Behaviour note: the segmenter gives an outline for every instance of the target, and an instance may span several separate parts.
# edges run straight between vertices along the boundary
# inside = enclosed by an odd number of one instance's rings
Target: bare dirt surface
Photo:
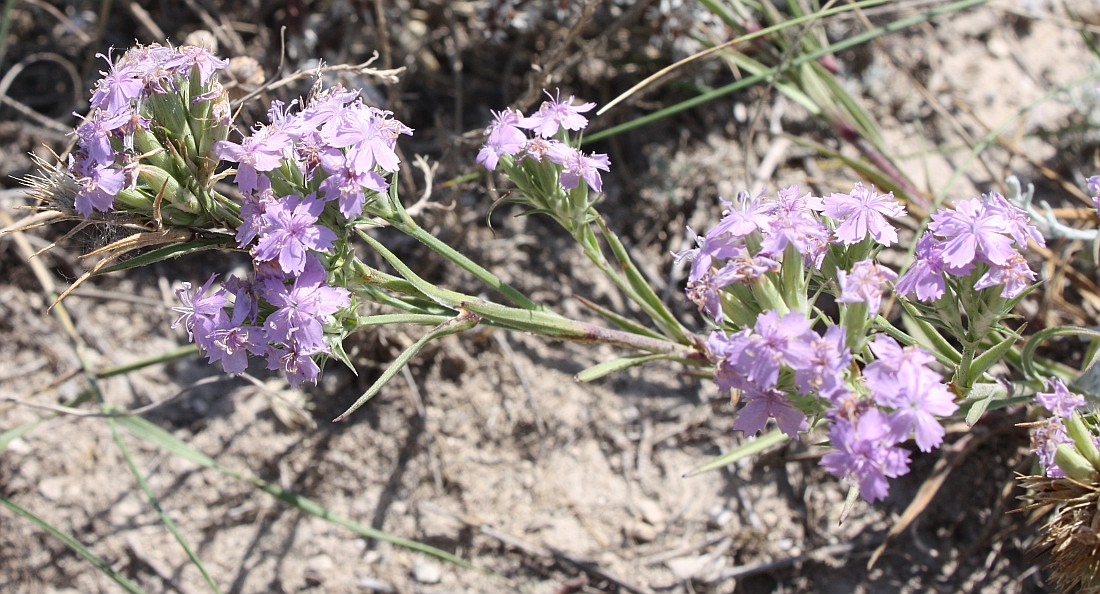
[[[330,363],[317,387],[297,391],[255,368],[265,387],[218,374],[196,356],[100,381],[108,404],[125,410],[170,400],[143,416],[227,468],[253,474],[364,525],[445,549],[496,575],[480,573],[367,538],[295,509],[241,481],[124,436],[152,490],[224,592],[1045,592],[1043,573],[1026,552],[1035,530],[1017,507],[1013,473],[1030,469],[1022,410],[999,411],[974,429],[953,424],[943,453],[915,457],[914,469],[877,506],[858,501],[841,523],[846,489],[816,465],[823,451],[807,439],[712,473],[683,476],[741,441],[730,429],[733,408],[712,384],[671,365],[641,367],[589,385],[574,382],[573,375],[616,351],[485,329],[445,339],[343,425],[330,423],[419,332],[364,332],[349,348],[360,376]],[[571,316],[590,317],[573,295],[615,306],[614,294],[562,233],[545,221],[498,210],[488,228],[485,180],[443,187],[443,182],[469,172],[488,112],[553,86],[604,104],[644,76],[699,48],[681,28],[724,42],[722,27],[698,19],[701,9],[670,2],[603,2],[571,41],[565,43],[581,3],[435,2],[350,3],[332,2],[151,3],[70,3],[16,2],[6,46],[0,128],[2,215],[18,218],[25,201],[14,178],[30,172],[29,152],[60,151],[101,65],[92,56],[133,42],[180,41],[195,30],[216,30],[222,56],[251,56],[270,75],[278,66],[282,26],[288,71],[321,56],[330,64],[363,62],[378,50],[380,66],[406,66],[397,86],[351,80],[417,130],[402,150],[440,162],[433,201],[448,208],[426,210],[423,224],[534,297]],[[1080,81],[1097,68],[1078,28],[1100,18],[1092,2],[1073,2],[1075,20],[1051,3],[1001,1],[901,31],[835,57],[842,80],[876,119],[903,172],[931,197],[968,198],[1001,186],[1009,173],[1039,184],[1040,198],[1083,207],[1052,179],[1077,184],[1094,172],[1096,81]],[[41,422],[0,453],[0,493],[73,536],[150,593],[209,590],[136,484],[104,418],[53,414],[26,404],[58,405],[85,390],[82,365],[14,236],[0,240],[0,430]],[[702,230],[718,219],[718,199],[762,179],[771,190],[796,182],[821,193],[851,187],[852,172],[789,139],[808,138],[851,156],[859,152],[837,132],[790,100],[757,87],[596,146],[614,163],[602,209],[675,304],[683,281],[668,252],[686,247],[685,223]],[[65,302],[81,338],[88,369],[101,369],[176,349],[187,337],[170,329],[174,287],[235,265],[224,258],[198,257],[91,280]],[[0,592],[115,592],[119,587],[45,531],[5,508],[0,508]],[[684,98],[692,86],[725,84],[735,74],[713,59],[593,122],[596,131]],[[62,287],[81,273],[79,254],[103,243],[104,237],[82,231],[39,260]],[[951,471],[913,525],[889,542],[872,568],[867,561],[939,466]],[[397,249],[428,278],[464,289],[475,286],[410,243],[393,238]],[[1065,322],[1093,310],[1057,292],[1028,313],[1036,327]],[[866,15],[872,24],[889,23],[935,3],[898,2]],[[856,34],[869,24],[849,18],[832,21],[827,30],[834,40]],[[33,251],[62,235],[56,228],[22,236]],[[302,91],[285,89],[260,98],[243,117],[256,117],[268,99]],[[422,174],[405,175],[409,196],[424,189]],[[986,144],[981,160],[971,160],[969,146]]]

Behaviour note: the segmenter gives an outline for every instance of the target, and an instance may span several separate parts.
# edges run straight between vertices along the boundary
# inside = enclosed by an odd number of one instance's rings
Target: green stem
[[[513,330],[526,331],[561,339],[583,342],[610,344],[649,352],[669,354],[682,359],[705,361],[705,357],[696,349],[665,339],[658,339],[565,318],[548,311],[523,309],[501,305],[458,292],[438,287],[423,280],[382,244],[361,230],[356,230],[360,237],[402,275],[418,293],[445,307],[471,312],[498,326]],[[371,277],[362,277],[361,281],[372,282]]]
[[[487,285],[497,291],[514,304],[526,310],[541,310],[545,308],[535,303],[519,291],[503,281],[498,277],[419,226],[398,203],[398,218],[391,222],[397,229],[416,239],[434,251],[438,253],[473,275]]]

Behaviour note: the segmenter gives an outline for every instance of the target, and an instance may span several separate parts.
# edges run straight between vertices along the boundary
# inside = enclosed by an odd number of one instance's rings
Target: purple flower
[[[837,279],[840,286],[841,295],[836,302],[843,303],[866,303],[869,311],[872,316],[877,312],[881,304],[882,288],[884,284],[897,278],[897,274],[891,270],[878,264],[873,259],[859,261],[853,265],[850,271],[838,270]]]
[[[306,264],[306,255],[308,250],[327,252],[337,238],[334,232],[326,227],[316,224],[325,203],[312,195],[305,198],[291,195],[280,199],[268,206],[262,216],[263,224],[259,239],[252,253],[257,261],[278,260],[281,269],[288,274],[295,275],[303,271]]]
[[[259,172],[267,172],[278,168],[283,160],[291,155],[292,144],[289,136],[277,126],[267,126],[255,130],[251,136],[245,137],[240,145],[227,141],[218,141],[213,144],[213,152],[220,159],[238,163],[235,180],[240,190],[245,194],[264,189],[267,185],[267,179],[260,180]]]
[[[917,242],[914,261],[898,281],[895,286],[895,293],[903,296],[915,293],[920,301],[933,301],[945,294],[946,286],[943,274],[946,265],[942,259],[943,244],[928,230]]]
[[[897,441],[903,441],[913,434],[919,449],[926,453],[941,444],[945,433],[937,418],[950,415],[958,409],[952,394],[942,382],[939,374],[925,367],[904,365],[890,381],[877,380],[872,388],[875,400],[878,404],[894,409],[888,416],[888,424],[893,438]]]
[[[780,429],[789,436],[793,438],[808,428],[808,421],[805,415],[791,404],[790,400],[781,391],[770,389],[762,391],[751,389],[742,393],[746,403],[739,412],[733,426],[733,430],[740,430],[747,434],[755,434],[764,429],[769,418],[775,418]]]
[[[1036,402],[1051,412],[1054,416],[1068,419],[1075,409],[1085,406],[1086,402],[1084,397],[1070,391],[1059,378],[1048,378],[1046,388],[1052,392],[1039,393],[1035,395]]]
[[[1063,444],[1073,444],[1073,440],[1069,437],[1061,417],[1055,416],[1048,419],[1034,431],[1031,438],[1032,452],[1036,454],[1047,477],[1062,478],[1066,477],[1064,471],[1056,464],[1055,459],[1058,447]]]
[[[289,383],[293,386],[297,386],[306,381],[315,382],[321,370],[311,355],[326,351],[313,351],[309,349],[282,347],[271,347],[268,352],[268,370],[281,370],[285,372]]]
[[[360,106],[356,109],[346,109],[339,119],[330,121],[321,129],[322,138],[336,148],[348,147],[347,153],[349,168],[358,173],[366,173],[376,165],[386,172],[396,172],[401,164],[395,150],[396,133],[411,133],[411,129],[405,128],[398,121],[395,129],[394,121],[386,118],[387,112],[370,107]]]
[[[104,166],[94,166],[83,176],[76,178],[80,189],[74,199],[74,209],[84,217],[92,216],[93,210],[104,212],[109,211],[113,207],[114,197],[122,190],[126,183],[126,172],[121,169],[117,169]]]
[[[75,129],[80,147],[85,151],[88,161],[94,162],[100,165],[109,165],[115,162],[116,152],[111,144],[111,132],[122,127],[128,123],[131,117],[129,111],[123,111],[116,114],[103,110],[97,110],[86,118],[75,113],[85,121]]]
[[[206,355],[211,364],[218,362],[226,373],[237,374],[244,372],[247,367],[249,353],[263,355],[267,349],[265,332],[262,327],[244,325],[244,321],[251,316],[251,299],[237,300],[231,318],[221,315],[217,319],[206,348]],[[237,277],[232,277],[227,283],[234,281]]]
[[[809,342],[815,338],[816,334],[812,332],[809,322],[801,312],[792,312],[780,317],[777,311],[771,310],[760,315],[744,349],[741,353],[738,362],[746,379],[760,390],[766,390],[776,385],[781,364],[796,368],[804,365],[810,354]]]
[[[777,200],[774,205],[773,214],[780,217],[799,216],[805,216],[814,217],[815,212],[823,209],[822,199],[809,193],[801,194],[800,186],[793,185],[787,188],[779,190]]]
[[[179,66],[185,76],[191,68],[197,68],[201,84],[206,85],[216,70],[225,69],[230,62],[226,59],[219,59],[208,50],[202,47],[189,45],[180,47],[179,52],[180,59]]]
[[[519,111],[507,109],[497,112],[493,112],[494,120],[486,130],[487,139],[486,143],[480,150],[475,161],[491,171],[495,169],[501,155],[515,155],[522,152],[527,142],[527,137],[519,127],[522,115]]]
[[[707,269],[701,278],[688,282],[685,292],[688,300],[695,304],[700,310],[705,312],[714,320],[715,324],[721,323],[723,316],[721,297],[721,289],[737,281],[737,270],[728,266],[719,270]]]
[[[595,153],[587,155],[577,149],[562,143],[557,143],[550,146],[547,155],[552,162],[562,165],[563,169],[559,180],[565,190],[571,190],[578,187],[581,177],[587,182],[588,186],[597,192],[602,192],[602,179],[598,170],[609,171],[610,162],[607,155]]]
[[[689,274],[689,282],[699,281],[713,267],[715,259],[729,259],[747,251],[737,238],[728,234],[717,234],[713,230],[705,236],[695,236],[697,247],[684,250],[673,254],[674,258],[677,263],[687,259],[691,260],[692,264]],[[694,234],[693,230],[688,226],[688,232]]]
[[[329,351],[323,339],[323,325],[324,319],[350,304],[350,293],[344,288],[328,286],[325,281],[326,271],[316,256],[309,256],[302,272],[289,288],[282,280],[268,278],[263,284],[263,297],[278,310],[268,316],[265,322],[268,333],[267,337],[271,342],[297,345],[295,352],[311,354]]]
[[[1026,248],[1029,238],[1040,246],[1045,246],[1045,239],[1040,231],[1032,224],[1030,215],[1024,210],[1014,205],[997,192],[993,192],[982,197],[987,209],[1000,214],[1008,222],[1009,233],[1020,248]]]
[[[185,281],[175,293],[182,305],[172,307],[173,311],[180,314],[170,327],[177,328],[182,324],[187,332],[189,340],[194,342],[205,350],[209,346],[213,333],[226,317],[224,310],[226,295],[224,289],[220,288],[212,294],[206,295],[217,275],[213,273],[203,286],[197,289],[193,289],[191,283]]]
[[[809,394],[816,393],[834,403],[838,402],[850,392],[844,380],[844,373],[853,358],[845,344],[846,332],[844,327],[839,325],[830,325],[823,336],[813,338],[809,341],[807,357],[795,365],[794,383],[802,393]]]
[[[723,330],[716,330],[709,335],[706,343],[707,349],[715,363],[715,382],[721,390],[742,389],[746,388],[751,385],[745,381],[742,367],[739,363],[742,353],[748,344],[748,339],[751,334],[751,329],[745,328],[740,331],[729,336]]]
[[[892,192],[880,195],[875,190],[873,185],[868,188],[857,182],[850,194],[835,193],[823,199],[822,213],[838,222],[834,231],[837,240],[846,245],[850,245],[860,242],[869,234],[876,241],[886,247],[898,241],[896,229],[888,222],[886,217],[899,218],[906,215],[904,207],[894,199]]]
[[[129,108],[131,100],[140,96],[144,88],[143,74],[136,61],[120,59],[114,62],[109,49],[108,55],[96,54],[96,57],[100,57],[108,62],[109,72],[101,72],[103,78],[99,81],[90,101],[91,106],[102,109],[112,114],[118,114]]]
[[[907,367],[924,367],[934,362],[935,358],[921,347],[915,345],[903,347],[894,339],[883,334],[879,334],[867,344],[876,358],[864,368],[863,374],[872,390],[876,393],[876,382],[891,383],[896,381],[896,377],[900,370]],[[881,391],[888,391],[888,387]]]
[[[980,257],[993,264],[1005,264],[1015,251],[1012,246],[1012,239],[1004,235],[1012,231],[1009,223],[1002,214],[986,207],[982,201],[974,199],[957,202],[953,210],[941,210],[933,214],[929,229],[945,239],[943,246],[942,258],[945,263],[953,267],[963,267]]]
[[[550,99],[542,103],[537,113],[520,121],[519,126],[533,131],[540,136],[547,138],[553,137],[557,132],[559,127],[567,130],[576,131],[580,130],[587,126],[588,120],[581,114],[589,111],[595,107],[595,103],[584,103],[580,105],[573,105],[574,97],[570,96],[564,100],[560,100],[560,89],[557,98],[544,91]]]
[[[732,203],[722,199],[722,203],[725,208],[722,219],[708,234],[722,235],[728,233],[736,237],[745,237],[758,230],[766,229],[771,215],[776,209],[776,202],[762,202],[759,197],[751,198],[747,192],[740,192]]]
[[[974,285],[974,290],[980,290],[990,287],[1002,287],[1001,297],[1011,299],[1021,294],[1035,280],[1036,276],[1029,266],[1025,258],[1019,252],[1014,252],[1004,264],[990,264],[989,269]]]
[[[869,409],[853,421],[846,418],[834,418],[829,432],[831,443],[838,451],[825,454],[820,463],[829,473],[858,485],[861,496],[870,503],[885,498],[889,490],[888,480],[908,473],[909,453],[893,444],[885,415],[876,409]]]
[[[803,254],[808,265],[816,265],[828,242],[829,230],[813,216],[801,211],[786,212],[779,208],[770,218],[764,239],[761,245],[760,253],[781,261],[786,246],[792,245],[795,250]]]

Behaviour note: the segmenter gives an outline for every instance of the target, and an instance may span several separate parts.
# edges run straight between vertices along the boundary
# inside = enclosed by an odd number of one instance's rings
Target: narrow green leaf
[[[188,357],[196,354],[200,351],[196,345],[192,344],[182,346],[166,353],[159,354],[149,357],[143,358],[116,366],[104,368],[95,373],[96,378],[101,379],[128,373],[132,371],[153,365],[172,361]]]
[[[176,524],[164,510],[155,494],[138,467],[118,430],[118,424],[116,420],[108,417],[107,421],[113,437],[121,452],[128,468],[153,508],[164,524],[204,579],[213,592],[220,594],[221,590],[208,572],[197,555],[192,549]]]
[[[481,319],[474,314],[466,312],[450,319],[430,331],[405,350],[393,361],[376,381],[348,409],[332,421],[334,422],[342,421],[377,394],[423,347],[433,340],[470,329],[477,325]]]
[[[780,430],[776,429],[770,432],[745,443],[721,456],[686,473],[685,477],[693,476],[727,466],[741,459],[766,451],[787,441],[789,437]]]
[[[630,355],[603,362],[582,371],[575,376],[575,379],[580,382],[590,382],[616,372],[624,370],[634,366],[654,361],[671,358],[667,355],[661,354],[646,354],[644,355]]]
[[[62,531],[38,516],[4,496],[0,494],[0,503],[34,524],[59,540],[102,572],[128,592],[135,594],[145,594],[143,590],[136,584],[110,567],[108,563],[90,550],[72,536]]]
[[[991,367],[1002,359],[1007,351],[1019,340],[1019,336],[1012,334],[990,348],[974,359],[971,365],[971,372],[973,380],[979,378]]]
[[[170,245],[155,249],[132,258],[102,268],[97,274],[104,274],[147,265],[203,251],[216,249],[223,250],[233,245],[232,238],[206,238],[183,243]]]
[[[0,434],[0,453],[4,450],[14,441],[35,428],[42,422],[42,419],[38,419],[6,431]]]

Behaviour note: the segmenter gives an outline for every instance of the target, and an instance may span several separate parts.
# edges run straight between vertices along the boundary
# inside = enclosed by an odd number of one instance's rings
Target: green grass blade
[[[230,477],[250,483],[258,489],[304,512],[345,528],[353,533],[431,556],[461,567],[485,573],[490,573],[451,553],[416,541],[396,536],[353,521],[331,512],[316,502],[249,474],[231,469],[222,465],[166,431],[146,420],[138,417],[121,417],[115,420],[130,434],[169,453]]]
[[[582,371],[575,376],[576,380],[580,382],[590,382],[616,372],[627,369],[634,366],[654,361],[671,358],[667,355],[661,354],[649,354],[645,355],[632,355],[617,358],[597,364]]]
[[[116,419],[107,418],[107,422],[113,437],[121,452],[128,468],[151,505],[157,513],[164,524],[188,557],[190,561],[201,574],[212,591],[221,594],[221,590],[206,569],[197,555],[189,545],[176,524],[164,510],[155,494],[135,462],[128,447],[119,432]]]
[[[135,594],[145,594],[143,590],[136,584],[110,567],[108,563],[94,553],[73,537],[50,524],[43,519],[0,494],[0,503],[17,514],[28,520],[60,541],[114,581],[126,591]]]
[[[101,379],[124,374],[153,365],[181,359],[197,354],[200,351],[196,345],[191,344],[182,346],[172,351],[140,359],[119,365],[104,368],[95,373],[96,378]]]
[[[789,438],[786,434],[776,428],[770,432],[745,443],[713,460],[690,471],[683,476],[688,477],[693,476],[727,466],[739,460],[765,451],[786,442]]]
[[[586,136],[582,144],[586,144],[641,127],[706,103],[770,78],[776,74],[818,59],[824,56],[857,46],[883,36],[941,16],[983,4],[989,0],[962,0],[945,6],[934,8],[922,13],[890,23],[851,37],[828,47],[796,57],[787,63],[739,80],[668,107],[624,123]]]

